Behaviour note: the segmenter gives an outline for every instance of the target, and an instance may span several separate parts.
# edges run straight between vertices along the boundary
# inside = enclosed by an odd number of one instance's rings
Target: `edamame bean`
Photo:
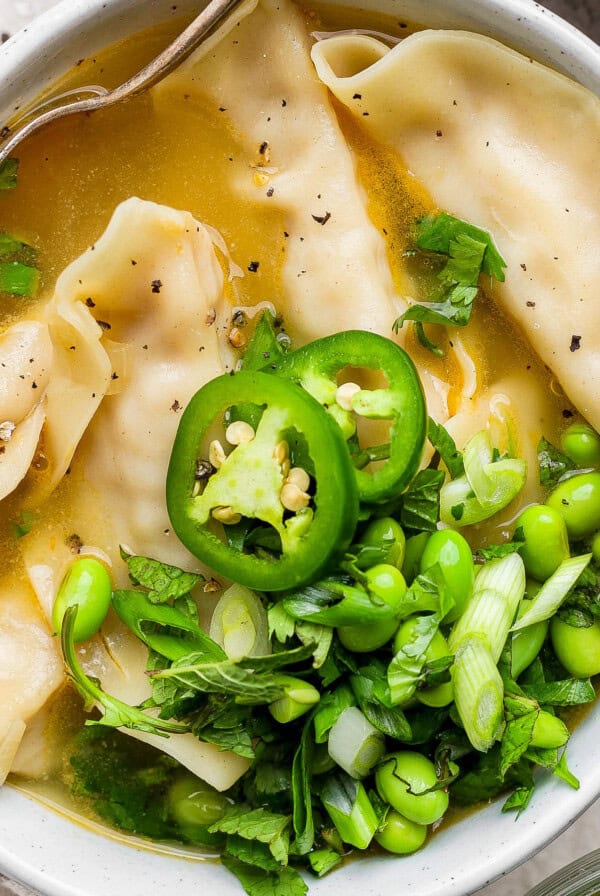
[[[402,574],[396,567],[389,564],[378,564],[365,572],[365,586],[370,593],[379,598],[391,607],[395,608],[399,607],[407,591],[407,587],[406,582]]]
[[[544,710],[541,710],[534,724],[530,746],[535,748],[544,749],[555,749],[565,745],[570,737],[569,731],[564,722],[556,716]]]
[[[224,835],[208,833],[208,828],[222,817],[230,801],[222,794],[200,779],[189,773],[182,773],[172,783],[167,794],[167,805],[170,816],[177,825],[182,835],[188,840],[205,845],[220,845]]]
[[[106,616],[110,605],[112,590],[112,585],[109,573],[103,564],[93,557],[80,557],[71,564],[59,588],[52,610],[52,620],[55,632],[60,633],[65,612],[70,607],[76,605],[78,609],[73,631],[74,641],[78,643],[88,639],[98,631]]]
[[[398,627],[398,622],[395,618],[370,625],[357,625],[338,627],[337,633],[342,645],[352,652],[359,653],[367,653],[382,647],[392,639]]]
[[[600,471],[575,475],[561,482],[547,498],[546,504],[559,512],[565,521],[569,537],[575,540],[591,535],[600,529]]]
[[[549,506],[538,504],[529,507],[521,513],[516,523],[515,532],[522,531],[523,546],[519,549],[527,574],[541,582],[546,581],[570,555],[567,529],[563,516],[556,510]]]
[[[410,854],[421,848],[425,841],[427,834],[427,826],[410,820],[394,810],[390,810],[382,829],[376,833],[374,838],[378,844],[390,853],[402,855]]]
[[[600,673],[600,623],[594,621],[590,627],[578,627],[570,625],[557,615],[550,622],[550,632],[553,648],[559,660],[571,676],[578,678],[586,678]]]
[[[422,573],[438,563],[451,595],[454,599],[455,605],[447,615],[445,622],[454,622],[460,617],[465,605],[473,590],[474,578],[474,567],[471,549],[465,538],[459,533],[449,528],[432,533],[427,542],[420,561],[420,569]]]
[[[423,688],[416,691],[415,696],[422,704],[432,707],[442,707],[450,704],[454,698],[454,692],[452,682],[448,681],[430,688]],[[451,652],[445,637],[438,629],[430,642],[425,652],[425,659],[426,663],[450,656]],[[412,640],[414,632],[420,617],[414,616],[404,621],[400,626],[394,640],[394,652],[396,653]]]
[[[549,626],[549,620],[543,620],[512,633],[511,638],[512,643],[511,650],[511,672],[513,679],[517,680],[522,673],[533,661],[538,655],[543,645],[547,635]],[[532,599],[523,599],[518,607],[517,618],[523,616],[531,607]],[[528,585],[528,595],[530,590]]]
[[[404,558],[406,539],[403,531],[399,523],[391,517],[384,517],[374,520],[368,525],[360,539],[360,545],[382,549],[387,553],[382,557],[381,562],[401,568]]]
[[[560,443],[562,451],[566,454],[581,468],[600,466],[600,435],[586,423],[573,423],[562,433]]]
[[[376,786],[380,796],[398,812],[410,820],[419,824],[426,825],[439,820],[447,809],[449,800],[447,792],[443,790],[430,791],[438,781],[433,763],[422,754],[411,751],[402,751],[386,756],[376,771]]]
[[[429,538],[429,532],[423,532],[410,537],[406,542],[404,558],[402,566],[402,572],[408,584],[412,583],[418,574],[422,555]]]

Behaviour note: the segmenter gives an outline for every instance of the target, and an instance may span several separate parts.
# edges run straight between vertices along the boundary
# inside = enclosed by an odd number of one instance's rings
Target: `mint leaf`
[[[104,725],[110,727],[125,727],[163,736],[173,733],[184,733],[190,729],[185,726],[153,718],[136,707],[131,706],[104,692],[96,681],[85,674],[78,661],[73,638],[73,631],[78,607],[75,605],[68,608],[63,618],[61,632],[61,642],[63,654],[67,668],[67,675],[83,698],[87,706],[97,705],[103,713],[102,720],[87,720],[85,725]]]
[[[334,850],[329,848],[315,850],[308,855],[308,859],[313,872],[318,878],[322,877],[343,861],[341,855]]]
[[[298,873],[293,869],[287,867],[278,872],[270,872],[255,866],[244,863],[235,858],[225,855],[221,859],[224,866],[237,877],[248,896],[304,896],[309,889]]]
[[[554,487],[565,473],[576,468],[576,464],[566,455],[548,441],[543,436],[539,442],[537,448],[539,471],[539,481],[541,485],[550,488]]]
[[[122,559],[126,561],[130,578],[134,585],[140,585],[150,591],[149,598],[153,603],[163,603],[177,599],[189,593],[196,585],[206,580],[201,574],[187,572],[178,568],[154,559],[140,556],[130,555],[121,546],[120,551]]]
[[[292,773],[293,824],[295,835],[294,854],[303,855],[309,852],[314,844],[315,834],[311,792],[312,760],[314,750],[313,727],[313,720],[310,716],[305,723],[299,745],[293,760]]]
[[[252,809],[247,806],[238,804],[228,808],[222,817],[208,828],[210,833],[218,833],[235,834],[246,840],[255,840],[267,845],[274,859],[282,865],[287,864],[289,848],[289,830],[291,817],[270,812],[262,808]]]
[[[543,682],[529,685],[524,683],[521,688],[526,695],[533,698],[541,705],[562,706],[568,706],[579,705],[591,702],[595,699],[595,691],[589,679],[566,679],[561,681]]]
[[[450,475],[453,479],[464,474],[464,466],[462,454],[458,449],[454,440],[442,424],[437,424],[430,416],[428,419],[428,438],[433,447],[437,451],[447,468]]]
[[[239,835],[227,835],[225,851],[228,856],[231,856],[249,865],[255,866],[269,872],[280,872],[282,869],[281,863],[274,858],[267,845],[256,840],[249,840],[239,836]]]
[[[502,558],[518,551],[524,545],[524,541],[514,541],[498,545],[489,545],[485,547],[477,549],[474,555],[487,561]]]
[[[427,469],[418,472],[402,497],[402,506],[400,514],[400,521],[403,527],[415,531],[435,531],[439,519],[440,491],[445,479],[444,471]]]
[[[568,769],[566,750],[564,750],[556,766],[553,771],[554,775],[562,779],[574,789],[578,790],[580,786],[580,783],[576,776]]]

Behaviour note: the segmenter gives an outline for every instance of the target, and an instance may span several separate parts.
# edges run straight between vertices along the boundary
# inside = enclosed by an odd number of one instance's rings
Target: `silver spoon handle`
[[[141,93],[161,80],[189,56],[196,48],[234,8],[240,5],[241,0],[211,0],[205,8],[168,47],[143,68],[121,85],[101,95],[73,102],[51,109],[36,116],[14,131],[9,128],[4,141],[0,147],[0,165],[24,139],[50,122],[66,116],[80,112],[89,112],[112,105],[128,97]]]

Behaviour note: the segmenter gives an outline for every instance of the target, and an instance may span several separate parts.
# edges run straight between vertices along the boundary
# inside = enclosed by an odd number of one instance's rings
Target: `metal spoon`
[[[211,0],[206,7],[176,39],[153,60],[123,84],[113,89],[98,95],[59,106],[25,119],[24,123],[2,129],[4,141],[0,140],[0,164],[14,151],[21,141],[50,122],[78,112],[90,112],[113,105],[128,97],[141,93],[161,80],[190,55],[210,34],[229,12],[239,5],[242,0]],[[87,89],[83,88],[78,93],[85,93]],[[50,97],[47,102],[53,102]]]

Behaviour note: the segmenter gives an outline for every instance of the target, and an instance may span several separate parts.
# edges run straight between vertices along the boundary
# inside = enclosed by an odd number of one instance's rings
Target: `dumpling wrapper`
[[[260,0],[252,12],[252,2],[234,17],[238,27],[225,26],[152,91],[155,104],[170,103],[184,94],[202,96],[229,121],[248,163],[245,176],[239,178],[236,189],[269,212],[277,208],[285,223],[284,252],[281,273],[284,302],[280,310],[291,334],[300,344],[345,329],[365,329],[404,342],[405,334],[394,337],[391,324],[407,308],[403,297],[395,290],[387,257],[387,244],[367,213],[367,198],[357,176],[355,161],[322,84],[317,80],[310,59],[310,40],[300,10],[287,0]],[[421,372],[431,412],[440,421],[447,419],[447,385],[424,368]],[[268,147],[268,159],[260,151],[261,146]]]
[[[36,321],[23,321],[8,328],[0,337],[0,501],[14,490],[26,476],[36,452],[46,416],[47,394],[53,359],[53,348],[47,325]]]
[[[500,308],[518,323],[536,352],[554,374],[573,403],[595,428],[600,430],[600,180],[597,173],[600,154],[600,101],[576,83],[486,37],[465,32],[427,31],[412,35],[391,49],[375,38],[363,35],[340,35],[316,43],[311,52],[319,77],[374,138],[397,149],[413,174],[424,184],[439,207],[489,230],[507,262],[506,283],[493,291]]]
[[[64,681],[63,665],[58,644],[41,612],[32,589],[14,573],[4,577],[0,584],[0,785],[10,769],[27,724],[46,703]]]
[[[230,363],[226,336],[231,309],[224,290],[224,278],[211,233],[186,213],[134,198],[119,205],[102,237],[60,276],[62,292],[72,305],[88,298],[104,330],[102,345],[112,361],[111,388],[87,429],[72,464],[71,476],[79,487],[69,499],[68,530],[57,525],[37,527],[20,542],[27,570],[41,605],[48,617],[59,585],[73,557],[66,542],[73,531],[100,550],[112,564],[113,581],[117,586],[130,587],[126,569],[119,557],[118,546],[123,543],[133,552],[196,571],[199,564],[172,532],[166,508],[165,481],[172,444],[183,408],[201,384],[224,372]],[[79,649],[84,670],[98,677],[105,691],[134,706],[151,696],[146,673],[147,649],[111,614],[98,637]],[[219,789],[229,788],[248,768],[247,760],[202,742],[190,734],[161,737],[124,728],[125,732],[175,757],[190,770]]]

